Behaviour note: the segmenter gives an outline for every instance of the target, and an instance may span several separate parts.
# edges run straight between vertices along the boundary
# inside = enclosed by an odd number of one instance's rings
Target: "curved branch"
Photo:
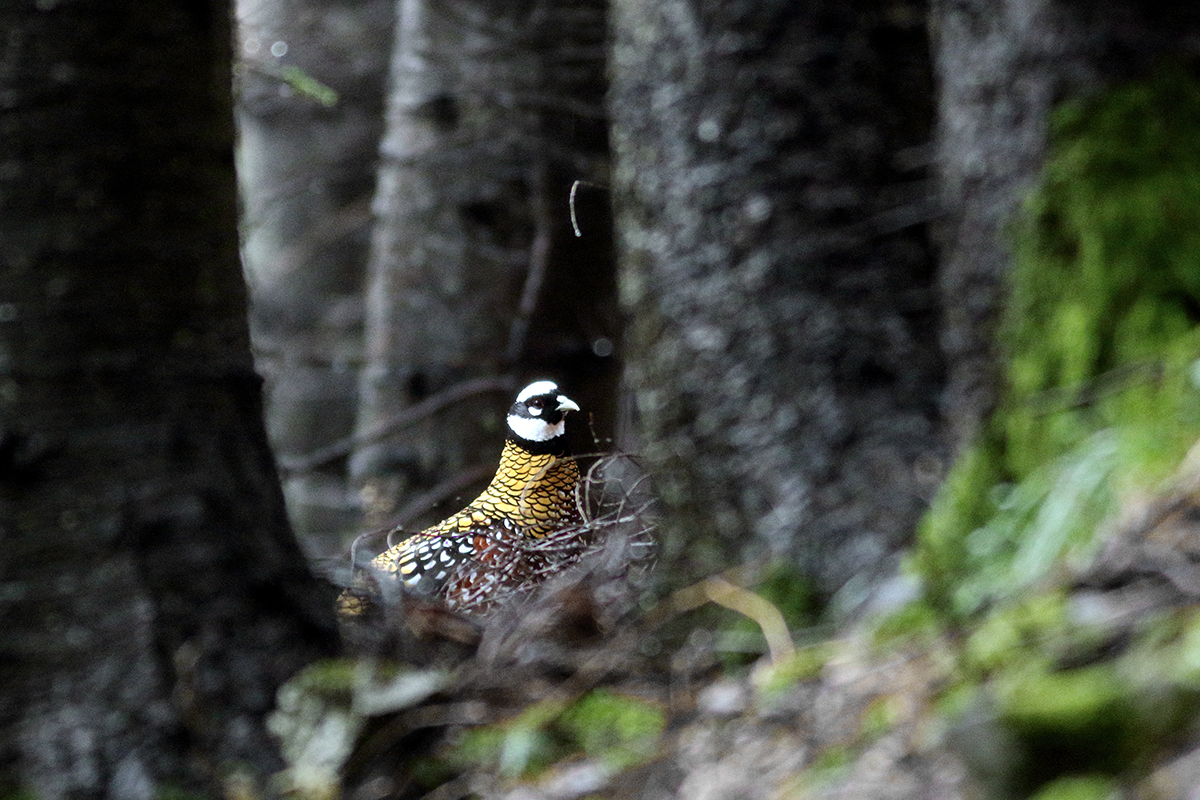
[[[278,466],[282,472],[290,474],[309,472],[349,455],[360,446],[387,438],[462,400],[476,395],[496,392],[511,393],[514,385],[511,378],[502,376],[468,380],[441,391],[381,422],[372,428],[340,439],[304,455],[292,457],[285,456],[278,458]]]

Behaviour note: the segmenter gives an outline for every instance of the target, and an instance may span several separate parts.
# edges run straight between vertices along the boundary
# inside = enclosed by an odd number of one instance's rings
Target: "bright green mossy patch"
[[[978,623],[963,644],[961,662],[967,676],[982,677],[1004,668],[1031,655],[1040,659],[1057,656],[1062,649],[1071,647],[1073,640],[1087,636],[1087,631],[1069,621],[1062,593],[1055,592],[1035,595],[1024,600],[995,609]]]
[[[835,651],[835,643],[826,641],[800,647],[778,663],[761,666],[753,675],[753,681],[759,697],[765,703],[769,704],[777,699],[798,683],[818,676]]]
[[[1118,785],[1109,777],[1101,775],[1073,775],[1059,778],[1048,783],[1029,799],[1032,800],[1113,800],[1121,796]]]
[[[478,767],[483,765],[496,766],[503,775],[513,777],[540,772],[555,761],[570,754],[572,744],[564,740],[551,726],[564,709],[562,701],[548,699],[531,706],[511,720],[470,730],[463,737],[450,756],[450,762],[462,768]]]
[[[493,765],[504,775],[512,778],[536,775],[556,762],[581,756],[592,758],[615,770],[633,767],[653,758],[666,723],[665,709],[651,701],[601,688],[592,691],[569,704],[559,700],[546,700],[532,706],[511,720],[468,731],[448,759],[461,767]]]
[[[997,681],[996,691],[1001,719],[1037,758],[1031,760],[1040,768],[1057,770],[1085,767],[1115,773],[1130,763],[1140,737],[1134,702],[1128,687],[1123,685],[1111,663],[1070,670],[1049,670],[1030,664],[1024,668],[1005,672]]]
[[[1200,612],[1195,609],[1166,608],[1140,615],[1131,626],[1109,620],[1089,625],[1079,621],[1080,607],[1063,592],[1048,592],[992,608],[975,623],[962,647],[961,667],[939,703],[939,712],[949,718],[969,721],[989,735],[975,734],[975,742],[1003,742],[1008,750],[1001,779],[1019,797],[1063,775],[1103,775],[1121,779],[1138,774],[1195,729],[1200,707],[1200,685],[1195,667],[1200,661]],[[977,752],[966,752],[979,769],[986,769]]]
[[[558,725],[589,757],[596,758],[617,769],[633,766],[646,760],[657,750],[657,742],[666,725],[665,710],[659,705],[643,699],[621,694],[605,689],[597,689],[586,695],[564,712],[558,720]]]
[[[1071,557],[1086,558],[1095,546],[1095,535],[1125,493],[1154,487],[1172,472],[1200,436],[1200,400],[1196,369],[1200,346],[1200,82],[1180,68],[1064,104],[1050,118],[1051,146],[1040,183],[1026,201],[1013,230],[1016,234],[1009,301],[999,334],[1007,365],[1007,384],[999,408],[976,443],[960,457],[921,531],[915,567],[925,580],[929,599],[940,610],[962,615],[1034,584]]]

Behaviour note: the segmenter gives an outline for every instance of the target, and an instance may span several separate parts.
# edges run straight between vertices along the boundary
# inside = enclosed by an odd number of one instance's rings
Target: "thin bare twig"
[[[594,510],[580,507],[582,520],[539,536],[501,537],[491,543],[486,561],[490,572],[495,573],[497,579],[478,584],[455,601],[455,608],[462,611],[477,612],[531,593],[543,581],[573,566],[588,556],[598,556],[608,548],[615,536],[622,540],[626,555],[625,566],[630,569],[648,569],[655,551],[653,539],[654,522],[645,516],[652,501],[634,509],[623,497],[620,502],[610,502]],[[576,503],[587,493],[584,485],[592,482],[609,483],[605,479],[597,477],[594,464],[576,490]],[[623,457],[600,453],[602,462]],[[636,530],[627,530],[630,523],[635,524]]]
[[[552,214],[548,198],[548,166],[542,159],[533,170],[531,210],[534,218],[535,229],[529,255],[529,267],[516,314],[511,325],[505,356],[508,363],[516,363],[524,350],[529,327],[547,273],[553,239],[552,230]]]
[[[646,622],[652,627],[661,624],[667,620],[700,607],[710,601],[706,589],[706,580],[678,589],[651,608],[645,616]],[[766,565],[766,560],[756,560],[732,567],[713,577],[730,584],[743,587],[758,577]]]
[[[404,507],[389,518],[393,531],[407,525],[420,515],[438,504],[459,494],[473,484],[493,475],[496,470],[495,464],[479,464],[437,484],[427,491],[413,498]],[[393,544],[389,535],[389,548]]]
[[[702,584],[706,596],[713,602],[742,614],[749,618],[759,626],[766,640],[773,664],[778,664],[794,654],[795,648],[785,620],[777,607],[758,594],[714,576],[706,579]]]
[[[476,395],[497,392],[512,392],[513,382],[508,376],[473,379],[451,386],[400,412],[368,429],[340,439],[302,456],[280,458],[278,465],[282,472],[290,474],[309,472],[350,454],[359,447],[391,436],[458,402]]]
[[[570,191],[569,200],[570,217],[573,230],[576,237],[578,238],[582,237],[582,232],[577,220],[575,203],[576,203],[577,188],[581,185],[585,185],[600,188],[607,188],[606,186],[588,181],[576,180],[572,184]]]

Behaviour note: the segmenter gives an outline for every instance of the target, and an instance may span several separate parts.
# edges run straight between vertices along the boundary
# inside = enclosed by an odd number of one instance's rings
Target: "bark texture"
[[[973,611],[993,596],[1038,575],[1033,569],[1090,528],[1171,471],[1192,442],[1191,345],[1180,343],[1195,323],[1190,235],[1195,226],[1172,210],[1196,206],[1187,191],[1171,188],[1178,176],[1192,174],[1193,100],[1200,8],[1130,2],[1083,3],[1015,0],[1001,3],[939,3],[934,9],[940,83],[939,176],[947,215],[940,232],[943,255],[941,281],[946,313],[944,336],[950,375],[948,402],[960,453],[923,531],[919,560],[930,597],[943,607]],[[1094,488],[1087,501],[1063,514],[1066,464],[1085,463],[1090,454],[1099,467],[1122,477]],[[1045,507],[1035,515],[1027,508],[1033,499]]]
[[[381,524],[404,489],[425,488],[479,464],[495,463],[509,391],[528,376],[554,377],[590,410],[602,412],[603,387],[583,389],[581,382],[612,374],[610,348],[592,349],[598,339],[615,340],[615,288],[603,224],[593,225],[587,246],[571,241],[567,200],[571,179],[592,177],[604,167],[606,146],[602,101],[604,10],[600,2],[530,3],[505,0],[403,0],[399,5],[387,121],[374,208],[376,219],[367,295],[366,368],[360,395],[359,434],[368,434],[398,412],[469,377],[510,373],[518,379],[426,420],[400,442],[367,442],[354,454],[353,471],[363,478],[384,476],[370,486]]]
[[[621,300],[631,316],[630,371],[650,452],[660,459],[659,489],[673,511],[667,553],[677,564],[703,571],[763,552],[794,559],[830,591],[857,573],[879,569],[913,528],[939,470],[941,365],[937,344],[933,262],[924,226],[930,212],[924,163],[931,131],[930,76],[921,4],[803,2],[743,3],[621,0],[615,3],[611,104],[615,160],[615,202],[621,249]]]
[[[252,325],[257,365],[266,378],[267,421],[273,447],[284,465],[352,433],[362,352],[362,295],[370,232],[370,202],[383,120],[384,87],[392,39],[393,0],[346,0],[334,3],[299,0],[242,0],[237,4],[239,25],[238,169],[243,193],[243,249],[252,295]],[[284,474],[284,486],[293,526],[313,557],[341,552],[341,534],[357,524],[358,505],[348,487],[344,459],[334,459],[313,469]],[[313,80],[321,85],[307,92],[302,90]]]
[[[329,611],[291,537],[261,419],[260,387],[250,362],[243,285],[238,262],[227,9],[221,2],[178,4],[144,0],[7,5],[0,15],[6,46],[0,53],[0,265],[0,628],[0,783],[23,787],[39,797],[154,798],[173,788],[215,790],[222,770],[235,763],[252,773],[273,770],[278,760],[262,722],[280,682],[327,646]]]
[[[970,441],[997,400],[999,355],[995,349],[996,317],[1004,299],[1004,281],[1011,255],[1011,224],[1022,199],[1037,178],[1045,156],[1048,115],[1056,102],[1113,82],[1134,79],[1165,60],[1195,57],[1189,31],[1195,30],[1197,11],[1186,6],[1118,1],[1095,3],[1043,0],[935,2],[932,16],[936,70],[939,87],[937,147],[938,185],[946,215],[939,227],[938,239],[941,250],[940,287],[945,314],[942,337],[948,365],[947,406],[958,444]]]

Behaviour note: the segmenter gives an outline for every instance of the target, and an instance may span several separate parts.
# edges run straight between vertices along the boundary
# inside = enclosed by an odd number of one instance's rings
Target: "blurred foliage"
[[[176,784],[165,784],[158,787],[155,796],[155,800],[210,800],[210,796],[194,789],[186,788]],[[37,800],[38,795],[30,794],[28,795],[18,795],[12,798],[5,798],[5,800]]]
[[[1128,503],[1161,493],[1200,436],[1200,82],[1184,69],[1163,69],[1147,78],[1063,104],[1051,117],[1051,146],[1041,178],[1016,221],[1010,300],[999,326],[1006,381],[996,411],[958,459],[922,527],[910,567],[923,582],[923,598],[884,620],[877,630],[881,641],[951,642],[956,656],[936,703],[943,718],[960,720],[951,741],[962,740],[963,756],[976,774],[987,774],[1019,796],[1088,800],[1115,797],[1121,777],[1137,773],[1194,726],[1200,714],[1200,615],[1195,608],[1145,611],[1131,623],[1088,618],[1065,587],[1095,558]]]
[[[289,767],[275,779],[286,791],[317,800],[338,797],[340,782],[339,771],[352,752],[357,738],[364,725],[364,718],[353,709],[356,666],[351,660],[327,660],[313,663],[302,670],[278,690],[276,710],[268,717],[268,728],[279,740],[282,754]]]
[[[279,792],[312,800],[331,800],[340,796],[343,770],[364,736],[369,736],[370,720],[394,714],[424,702],[448,685],[449,673],[436,669],[418,669],[399,663],[366,659],[328,659],[309,664],[279,689],[276,709],[268,716],[268,729],[278,740],[287,768],[275,776],[275,789]]]
[[[665,711],[656,704],[638,698],[604,689],[597,689],[587,694],[562,714],[558,724],[572,739],[578,742],[584,753],[603,762],[616,769],[623,769],[643,762],[655,752],[658,738],[666,724]]]
[[[333,108],[341,101],[336,90],[319,80],[301,67],[294,65],[279,66],[266,61],[257,60],[255,61],[242,61],[238,67],[243,70],[251,70],[279,81],[298,96],[312,100],[327,108]]]
[[[1030,800],[1114,800],[1121,795],[1115,782],[1107,776],[1093,775],[1075,775],[1062,777],[1047,784],[1034,795]]]
[[[1200,83],[1184,69],[1163,69],[1149,78],[1061,105],[1051,117],[1051,146],[1040,184],[1031,194],[1016,225],[1010,301],[1000,328],[1008,379],[999,407],[977,440],[958,461],[921,529],[914,567],[924,580],[929,599],[941,612],[964,615],[1039,581],[1063,561],[1091,554],[1095,535],[1126,493],[1152,488],[1169,474],[1200,435],[1200,393],[1197,389],[1200,303]]]
[[[1144,773],[1164,754],[1193,735],[1200,713],[1200,607],[1161,607],[1134,615],[1092,616],[1086,601],[1058,587],[1012,597],[971,620],[952,641],[953,660],[948,663],[932,706],[936,719],[951,726],[941,734],[972,771],[1002,796],[1103,797],[1116,783]],[[1085,787],[1095,787],[1099,794],[1086,794]]]
[[[339,98],[336,90],[318,80],[303,69],[294,65],[287,65],[281,70],[279,76],[284,81],[299,95],[313,99],[326,108],[331,108],[337,105]]]
[[[789,783],[797,796],[818,793],[852,775],[856,760],[888,735],[955,751],[975,777],[1004,796],[1059,800],[1106,800],[1149,768],[1200,725],[1200,606],[1160,605],[1090,612],[1074,579],[1096,554],[1129,497],[1156,494],[1200,436],[1200,332],[1200,83],[1183,71],[1168,71],[1060,107],[1052,121],[1052,148],[1043,174],[1018,221],[1010,306],[1001,327],[1008,381],[996,414],[956,464],[922,530],[911,566],[924,583],[924,596],[880,621],[872,647],[856,648],[817,629],[821,604],[808,580],[783,562],[737,584],[778,611],[797,646],[783,657],[769,651],[760,621],[706,599],[700,585],[677,591],[678,608],[652,642],[681,654],[677,674],[700,683],[717,679],[750,688],[753,702],[710,714],[768,717],[798,701],[829,712],[843,734],[814,741],[810,762]],[[460,729],[434,751],[408,761],[409,772],[426,788],[460,775],[487,774],[515,784],[583,763],[608,776],[661,759],[669,763],[681,726],[716,723],[675,719],[667,737],[668,710],[657,702],[607,688],[534,695],[524,709],[499,722]],[[290,789],[314,797],[337,781],[332,766],[345,758],[356,715],[384,715],[420,702],[447,680],[432,671],[389,676],[366,693],[361,680],[345,673],[303,675],[295,696],[282,696],[274,730],[285,731],[285,753],[319,763],[317,771],[291,773]],[[883,659],[868,670],[855,659]]]
[[[767,565],[762,575],[750,587],[754,593],[777,609],[790,630],[794,631],[812,626],[817,620],[821,605],[811,580],[792,563],[779,558]],[[759,624],[744,615],[720,606],[711,606],[711,618],[703,621],[718,632],[716,645],[726,669],[732,670],[755,663],[767,649],[767,641]]]
[[[791,796],[802,797],[816,795],[830,787],[845,776],[847,772],[853,768],[855,752],[851,747],[835,744],[823,748],[816,756],[813,762],[795,780]]]
[[[773,701],[799,682],[812,679],[818,676],[835,651],[834,642],[824,641],[801,647],[785,659],[776,664],[766,664],[760,662],[760,666],[752,675],[759,698],[769,705]]]
[[[501,775],[511,778],[538,774],[552,764],[573,757],[582,756],[596,760],[613,770],[627,769],[655,757],[659,738],[666,725],[666,712],[657,703],[600,687],[571,702],[554,699],[546,699],[530,707],[511,720],[468,730],[448,758],[461,769],[476,768],[480,765],[495,765]]]

